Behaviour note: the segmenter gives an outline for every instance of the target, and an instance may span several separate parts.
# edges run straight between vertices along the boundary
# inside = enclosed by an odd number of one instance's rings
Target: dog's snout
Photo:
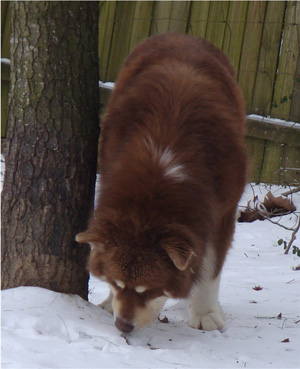
[[[133,331],[134,327],[132,323],[121,318],[116,318],[115,325],[119,330],[125,333],[129,333]]]

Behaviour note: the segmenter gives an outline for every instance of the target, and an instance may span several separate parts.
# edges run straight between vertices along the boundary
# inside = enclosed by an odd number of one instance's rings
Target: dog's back
[[[102,126],[99,158],[101,179],[101,190],[98,203],[90,225],[89,236],[82,240],[97,243],[90,259],[90,270],[97,275],[104,274],[111,286],[115,297],[113,304],[116,318],[138,327],[147,323],[149,318],[139,319],[138,313],[147,302],[139,300],[130,313],[137,287],[147,290],[156,291],[152,300],[162,296],[183,297],[192,296],[190,325],[209,329],[220,328],[222,318],[215,301],[199,312],[196,306],[204,294],[217,294],[220,272],[232,239],[236,207],[244,187],[246,175],[246,158],[243,138],[245,121],[243,97],[236,83],[233,69],[222,52],[206,41],[177,34],[168,34],[150,38],[135,49],[124,64],[110,101]],[[207,323],[202,317],[212,313],[218,314]],[[125,298],[125,290],[129,291]]]

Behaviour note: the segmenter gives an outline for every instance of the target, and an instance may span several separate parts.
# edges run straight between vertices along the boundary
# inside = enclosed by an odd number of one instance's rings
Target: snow
[[[226,328],[222,333],[218,331],[205,332],[187,327],[186,301],[168,300],[160,315],[161,320],[166,316],[169,322],[163,323],[158,320],[144,329],[125,336],[114,327],[112,315],[95,306],[107,297],[109,287],[103,282],[91,277],[90,286],[89,302],[83,300],[78,296],[66,295],[34,287],[21,287],[2,291],[2,368],[127,368],[295,368],[300,367],[299,343],[300,339],[300,272],[292,269],[300,264],[300,258],[290,253],[284,256],[283,247],[277,244],[278,239],[290,240],[291,232],[266,220],[249,223],[237,223],[235,239],[224,268],[221,284],[220,302],[227,317]],[[253,198],[253,192],[262,200],[269,189],[267,185],[248,186],[239,204],[244,205]],[[291,195],[298,213],[272,219],[290,227],[295,225],[300,206],[300,192]],[[272,186],[271,191],[276,196],[287,190],[277,186]],[[294,245],[300,247],[299,236]]]
[[[247,114],[247,119],[257,121],[271,124],[276,125],[281,127],[285,127],[297,129],[297,130],[300,129],[300,122],[298,122],[288,121],[276,118],[273,118],[269,116],[265,117],[260,115],[252,114],[248,115]]]
[[[1,153],[1,160],[0,175],[0,193],[2,190],[3,182],[5,167],[5,162],[4,157]]]
[[[10,59],[6,58],[1,58],[1,64],[10,65],[11,63]]]
[[[114,89],[115,83],[113,82],[105,82],[99,81],[99,87],[106,89],[112,90]]]

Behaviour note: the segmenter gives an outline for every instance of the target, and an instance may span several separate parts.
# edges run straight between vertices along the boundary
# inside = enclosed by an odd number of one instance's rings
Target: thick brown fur
[[[193,287],[203,279],[207,269],[213,269],[211,278],[217,277],[220,273],[233,236],[237,203],[243,191],[246,179],[246,158],[244,141],[245,117],[244,100],[235,79],[235,73],[226,56],[218,49],[204,40],[178,34],[167,34],[152,37],[138,46],[127,59],[121,71],[102,123],[99,158],[101,183],[98,201],[87,232],[79,235],[78,240],[82,242],[90,242],[93,246],[89,262],[89,270],[97,276],[106,278],[119,300],[118,314],[127,322],[134,322],[138,311],[146,305],[148,300],[167,294],[176,298],[188,298]],[[214,265],[204,265],[209,248],[213,249]],[[136,293],[135,286],[144,286],[148,289],[143,293]],[[116,281],[122,281],[122,288],[116,285]]]

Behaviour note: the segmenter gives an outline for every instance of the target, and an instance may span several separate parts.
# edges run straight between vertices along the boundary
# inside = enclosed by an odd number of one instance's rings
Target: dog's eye
[[[135,290],[137,293],[142,293],[146,291],[148,289],[144,286],[137,286],[136,285]]]

